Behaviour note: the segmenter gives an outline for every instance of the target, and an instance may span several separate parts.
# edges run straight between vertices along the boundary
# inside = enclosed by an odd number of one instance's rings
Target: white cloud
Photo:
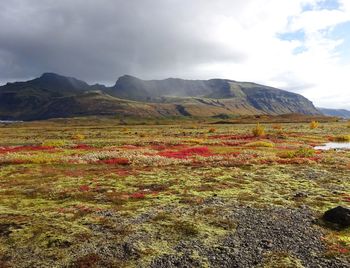
[[[209,75],[213,73],[240,80],[254,81],[301,93],[312,100],[317,106],[350,108],[350,95],[348,85],[350,65],[343,65],[341,59],[342,55],[337,51],[338,46],[343,43],[343,39],[330,39],[329,34],[335,26],[350,21],[350,6],[349,1],[344,1],[338,10],[324,10],[316,8],[321,1],[289,1],[272,0],[268,1],[251,1],[245,12],[237,17],[226,20],[220,31],[215,33],[221,33],[225,38],[226,45],[234,47],[247,57],[243,63],[227,63],[205,64],[199,68],[199,72]],[[301,30],[305,36],[305,40],[282,40],[278,37],[278,33],[291,33]],[[306,3],[314,6],[314,10],[304,12],[302,8]],[[224,35],[229,33],[230,26],[234,30],[231,35]],[[295,52],[300,47],[300,53]],[[238,21],[240,26],[236,26]]]

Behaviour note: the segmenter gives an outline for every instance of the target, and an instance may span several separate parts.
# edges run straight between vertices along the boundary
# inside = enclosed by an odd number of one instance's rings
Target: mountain
[[[350,119],[350,111],[345,109],[337,109],[321,108],[317,108],[323,115],[330,116],[334,116],[343,118],[348,119]]]
[[[182,102],[179,98],[190,98],[209,102],[213,105],[224,107],[243,112],[247,111],[271,114],[297,113],[306,114],[319,114],[319,112],[309,100],[298,94],[293,93],[274,88],[253,83],[241,82],[223,79],[199,80],[187,80],[170,78],[163,80],[154,80],[146,81],[127,75],[119,78],[115,85],[107,91],[112,96],[138,101],[159,102]],[[212,102],[213,98],[216,102]]]
[[[67,77],[52,73],[45,73],[40,77],[29,81],[10,83],[0,87],[0,119],[15,120],[30,120],[91,115],[115,115],[149,117],[178,116],[215,116],[224,114],[229,115],[251,115],[266,114],[273,115],[293,113],[306,114],[320,114],[310,101],[301,95],[258,84],[222,79],[200,80],[187,80],[171,78],[163,80],[155,80],[145,81],[132,76],[126,75],[119,78],[113,87],[108,87],[98,84],[90,85],[83,81],[71,77]]]
[[[42,112],[43,108],[53,101],[59,98],[77,95],[82,93],[87,90],[90,90],[90,86],[84,82],[74,78],[61,76],[53,73],[44,73],[41,77],[25,82],[21,82],[9,83],[4,86],[0,87],[0,118],[5,119],[36,119]]]

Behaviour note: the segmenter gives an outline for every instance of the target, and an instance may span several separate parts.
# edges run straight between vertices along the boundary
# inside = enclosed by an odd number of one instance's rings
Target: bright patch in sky
[[[340,6],[338,1],[336,0],[326,0],[324,1],[320,1],[318,5],[318,9],[323,10],[321,9],[335,10],[339,9]]]
[[[302,30],[297,30],[299,31],[291,32],[290,32],[279,34],[276,36],[282,40],[288,41],[299,40],[301,41],[305,39],[305,32]]]
[[[342,40],[342,42],[337,48],[337,50],[340,56],[340,60],[343,64],[350,63],[350,22],[346,22],[336,26],[328,33],[328,37],[332,39],[338,40]]]
[[[330,10],[334,10],[339,9],[340,6],[338,1],[336,0],[326,0],[322,1],[319,1],[315,3],[307,3],[302,6],[304,13],[305,11],[318,10],[325,10],[323,9]]]

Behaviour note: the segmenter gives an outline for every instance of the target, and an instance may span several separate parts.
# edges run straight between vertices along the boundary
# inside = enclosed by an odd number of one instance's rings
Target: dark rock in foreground
[[[327,221],[338,225],[341,227],[345,228],[350,226],[350,209],[340,206],[337,207],[332,209],[331,209],[325,212],[323,216],[323,219]]]

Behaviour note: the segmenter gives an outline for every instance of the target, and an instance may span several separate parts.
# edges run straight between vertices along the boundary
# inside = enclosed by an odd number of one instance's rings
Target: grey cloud
[[[12,0],[0,0],[0,77],[1,81],[28,78],[40,75],[43,72],[50,71],[73,76],[92,82],[112,82],[119,76],[126,73],[137,75],[144,78],[159,78],[167,76],[185,75],[189,77],[199,75],[193,72],[196,66],[219,62],[244,62],[244,56],[241,52],[223,45],[212,38],[210,29],[211,18],[216,15],[225,16],[230,16],[239,10],[244,1],[227,1],[195,0],[191,1],[175,0],[79,0],[72,1],[64,0],[57,1],[51,0]]]

